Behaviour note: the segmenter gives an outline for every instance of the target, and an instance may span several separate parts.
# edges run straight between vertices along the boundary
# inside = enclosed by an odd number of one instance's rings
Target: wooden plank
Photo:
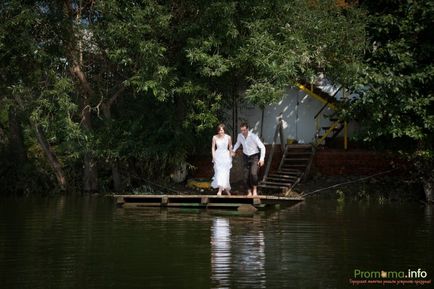
[[[290,198],[286,198],[279,196],[264,195],[260,195],[255,197],[244,195],[219,196],[215,195],[187,195],[189,194],[183,195],[149,195],[145,194],[143,195],[113,195],[112,197],[116,198],[118,197],[122,197],[125,199],[132,198],[136,199],[145,198],[163,198],[161,197],[166,196],[169,198],[197,198],[202,199],[200,198],[206,197],[210,199],[220,199],[224,198],[231,199],[250,199],[254,198],[269,199],[290,200]]]
[[[316,151],[314,147],[312,147],[311,149],[312,151],[312,155],[311,153],[310,159],[307,166],[304,171],[302,179],[299,181],[305,182],[309,174],[313,161]],[[294,186],[290,188],[292,189],[295,185]]]
[[[139,203],[133,202],[135,203],[129,202],[125,202],[122,207],[125,208],[129,208],[146,207],[161,207],[161,203]]]
[[[231,208],[237,208],[242,205],[244,205],[241,203],[209,203],[208,202],[207,207],[214,207]]]
[[[271,174],[269,175],[287,175],[291,176],[298,175],[302,173],[302,171],[298,170],[290,170],[286,171],[285,169],[285,171],[281,170],[283,171],[278,171],[274,172]]]
[[[287,149],[292,148],[290,149],[297,148],[295,149],[300,148],[300,149],[303,148],[311,148],[311,145],[309,144],[287,144]]]
[[[259,198],[254,198],[253,200],[253,204],[256,206],[260,205],[261,203],[261,199]]]
[[[268,175],[272,161],[274,154],[275,145],[277,137],[279,131],[279,127],[282,127],[282,120],[280,115],[279,120],[279,121],[276,127],[276,128],[273,140],[271,151],[268,158],[266,167],[264,175],[265,178]],[[283,146],[283,143],[282,144]]]
[[[302,168],[306,167],[306,164],[286,164],[288,165],[284,165],[282,168],[282,170],[293,168],[300,167],[298,168],[302,167]]]
[[[168,203],[167,206],[170,207],[205,207],[205,205],[200,203]]]
[[[286,182],[269,181],[268,181],[265,181],[261,182],[261,184],[270,185],[280,185],[288,187],[292,185],[292,183]]]
[[[279,186],[264,184],[259,184],[259,187],[266,188],[281,189],[286,189],[289,187],[285,186]]]
[[[303,171],[299,169],[295,169],[287,168],[288,169],[283,169],[277,172],[292,172],[301,173],[299,174],[303,173]]]
[[[267,182],[271,183],[273,182],[285,184],[292,184],[294,179],[290,179],[284,178],[286,179],[280,178],[270,178],[270,177],[265,180],[262,182]]]
[[[286,158],[284,161],[284,162],[293,161],[307,161],[311,158]]]
[[[288,151],[288,144],[285,149],[281,160],[280,161],[278,168],[280,170],[282,168],[284,161],[285,157],[286,159],[286,154]]]
[[[128,208],[147,207],[183,207],[204,208],[208,207],[212,208],[216,207],[229,208],[234,208],[243,204],[253,204],[254,202],[258,203],[257,199],[261,201],[261,206],[265,206],[267,204],[274,204],[278,203],[283,205],[287,202],[289,204],[294,201],[300,201],[304,198],[285,197],[264,195],[255,196],[255,197],[243,195],[241,196],[237,195],[227,196],[205,195],[115,195],[113,196],[116,200],[124,200],[122,207]],[[268,184],[264,184],[259,187],[265,188],[285,190],[287,186],[281,186]],[[167,198],[167,203],[164,202]]]
[[[167,196],[163,196],[161,200],[161,203],[163,206],[168,204],[168,197]]]
[[[209,198],[207,197],[202,197],[201,200],[201,204],[205,205],[209,203]]]
[[[297,172],[299,173],[291,172],[277,172],[272,175],[276,176],[281,177],[279,176],[285,177],[285,176],[290,178],[293,177],[297,177],[301,175],[303,173]]]
[[[295,180],[299,177],[283,177],[279,176],[275,177],[271,176],[269,176],[263,181],[280,181],[285,182],[285,181],[289,182],[293,180]]]
[[[116,203],[118,206],[122,206],[125,202],[124,198],[122,197],[116,197]]]
[[[270,174],[269,177],[271,176],[275,177],[288,178],[294,178],[302,174],[298,173],[283,173],[275,172],[277,173]]]
[[[272,174],[274,175],[270,175],[266,178],[281,179],[294,179],[298,177],[299,175],[300,174],[294,175],[278,174]]]

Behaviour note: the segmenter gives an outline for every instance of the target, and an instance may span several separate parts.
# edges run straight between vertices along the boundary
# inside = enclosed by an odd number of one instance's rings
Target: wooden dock
[[[116,202],[119,207],[186,207],[201,208],[238,209],[250,205],[257,209],[263,209],[269,207],[289,206],[294,205],[304,200],[302,197],[286,197],[263,195],[253,197],[232,195],[230,196],[202,195],[114,195]]]

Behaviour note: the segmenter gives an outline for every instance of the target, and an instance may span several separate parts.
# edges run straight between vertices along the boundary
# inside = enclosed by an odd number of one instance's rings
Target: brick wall
[[[392,163],[397,161],[392,159],[392,157],[380,152],[361,150],[347,150],[347,151],[336,149],[320,149],[316,151],[312,168],[312,173],[319,173],[323,175],[368,175],[378,173],[392,168]]]
[[[383,153],[359,149],[352,149],[348,150],[323,148],[317,150],[312,164],[311,173],[317,173],[330,176],[337,175],[369,175],[388,170],[392,168],[392,162],[396,163],[400,161]],[[191,173],[191,177],[196,178],[211,178],[214,174],[210,156],[200,156],[190,159],[190,163],[199,168]],[[233,167],[231,171],[231,181],[237,182],[242,180],[242,151],[239,150],[236,157],[233,162]],[[276,144],[270,171],[277,170],[282,156],[281,146]],[[265,165],[266,165],[271,149],[271,145],[266,145],[266,154]],[[265,170],[265,166],[258,172],[261,178]]]

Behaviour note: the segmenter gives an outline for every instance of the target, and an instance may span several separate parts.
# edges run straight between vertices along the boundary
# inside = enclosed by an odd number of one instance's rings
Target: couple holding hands
[[[225,133],[225,125],[221,124],[217,126],[217,134],[212,137],[212,155],[214,166],[214,176],[211,185],[214,188],[218,188],[217,196],[220,196],[224,190],[229,196],[231,187],[229,179],[232,166],[232,158],[239,147],[243,146],[243,158],[244,162],[243,175],[245,189],[247,190],[247,196],[257,196],[258,174],[258,168],[264,165],[265,151],[265,147],[264,145],[257,135],[249,131],[249,127],[247,123],[242,123],[240,126],[240,134],[238,134],[236,143],[232,148],[232,140],[230,136]]]

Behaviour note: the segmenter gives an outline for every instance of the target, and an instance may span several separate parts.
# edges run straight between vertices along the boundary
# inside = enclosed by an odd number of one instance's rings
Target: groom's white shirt
[[[259,153],[259,149],[260,151],[260,160],[264,162],[265,156],[265,154],[266,150],[264,145],[257,135],[249,131],[246,139],[242,133],[238,134],[237,139],[237,141],[233,148],[233,151],[235,151],[242,145],[243,149],[243,153],[248,156],[250,156]]]

